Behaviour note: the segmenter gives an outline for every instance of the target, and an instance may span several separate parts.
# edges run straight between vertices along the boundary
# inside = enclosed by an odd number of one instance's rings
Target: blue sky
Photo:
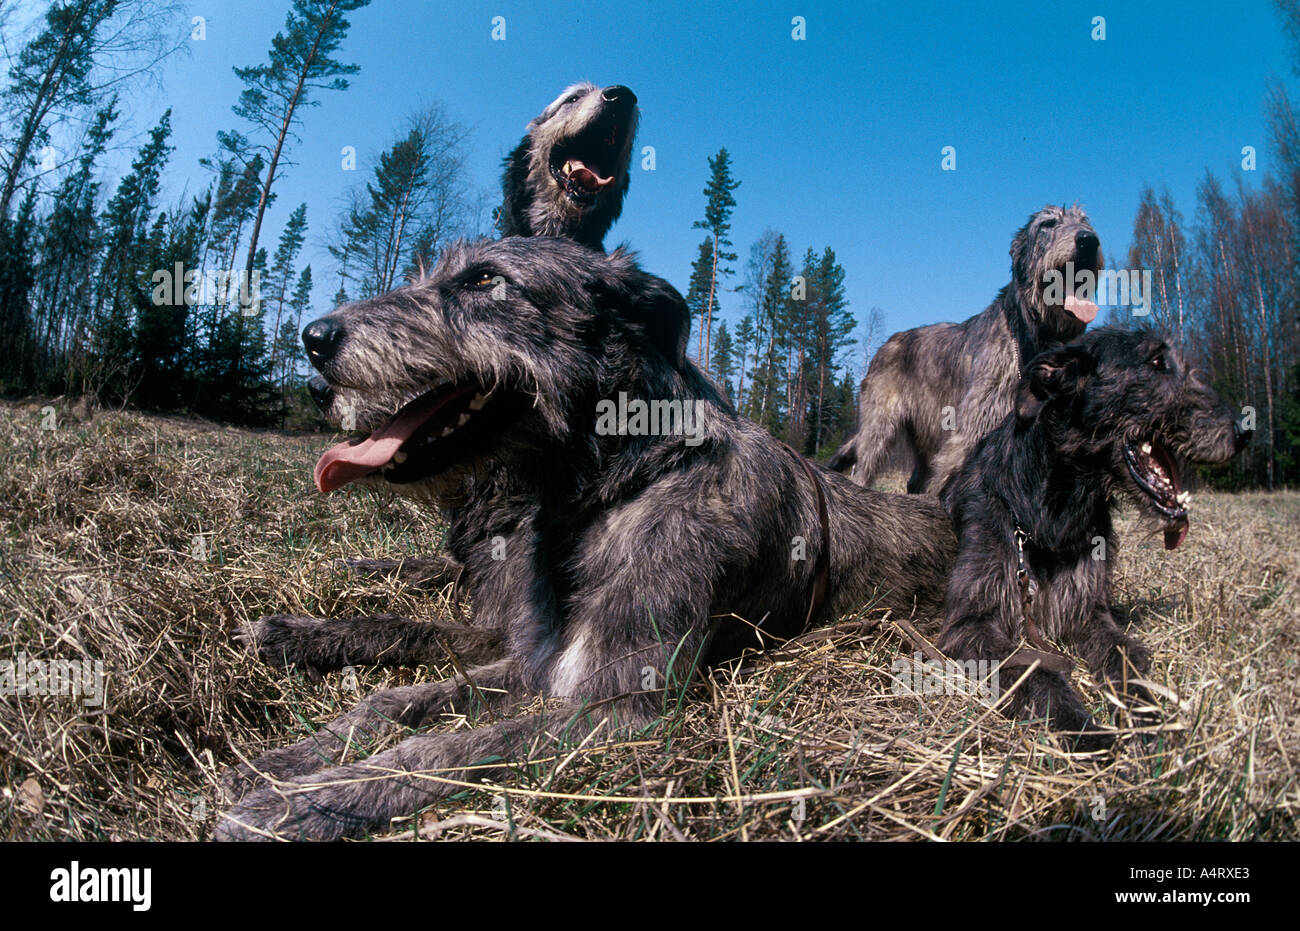
[[[703,212],[708,156],[725,144],[741,181],[733,223],[738,284],[750,243],[768,226],[786,234],[796,252],[831,245],[847,271],[847,295],[857,316],[880,304],[890,330],[972,315],[1009,279],[1008,243],[1028,215],[1046,202],[1080,202],[1089,211],[1113,265],[1123,262],[1142,185],[1167,185],[1190,220],[1196,185],[1207,167],[1234,184],[1245,144],[1258,149],[1258,178],[1271,168],[1263,99],[1271,80],[1297,87],[1271,4],[1044,2],[985,4],[934,2],[892,4],[643,2],[598,4],[377,0],[357,13],[339,57],[362,67],[347,92],[321,94],[300,128],[301,139],[267,220],[270,246],[293,206],[307,200],[311,233],[306,254],[317,272],[316,310],[323,313],[335,288],[323,237],[346,187],[365,178],[340,168],[341,147],[353,144],[363,159],[384,147],[402,119],[421,102],[440,100],[473,131],[469,173],[481,188],[495,190],[501,157],[517,143],[528,120],[574,79],[628,84],[642,101],[640,144],[656,147],[656,171],[635,170],[625,210],[606,245],[627,241],[648,268],[684,289],[702,232],[690,226]],[[207,183],[197,159],[213,151],[216,130],[240,125],[229,109],[241,89],[230,66],[259,63],[284,18],[288,0],[213,0],[191,4],[189,14],[206,18],[207,38],[166,66],[163,91],[137,94],[129,103],[131,123],[140,132],[170,103],[177,147],[167,174],[170,196]],[[957,171],[941,171],[941,148],[956,146]],[[491,41],[491,18],[506,17],[506,41]],[[1106,41],[1091,39],[1092,16],[1106,17]],[[738,320],[741,296],[727,295],[723,316]],[[807,40],[793,41],[791,18],[805,17]]]

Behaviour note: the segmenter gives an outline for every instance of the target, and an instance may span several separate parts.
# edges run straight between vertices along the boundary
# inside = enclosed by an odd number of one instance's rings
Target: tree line
[[[54,0],[26,33],[12,57],[0,105],[0,391],[94,396],[102,403],[187,412],[241,424],[309,423],[315,413],[304,393],[305,367],[298,332],[313,313],[313,269],[299,260],[309,231],[307,203],[291,209],[274,244],[263,231],[278,185],[289,170],[304,115],[324,94],[343,92],[358,68],[334,57],[351,26],[347,18],[370,0],[294,0],[262,63],[233,69],[244,87],[231,109],[239,124],[216,134],[215,152],[199,162],[209,178],[198,193],[183,193],[175,203],[160,202],[171,153],[171,110],[162,113],[115,186],[107,189],[99,173],[120,128],[120,99],[183,47],[192,24],[167,0]],[[462,172],[467,132],[437,105],[411,115],[373,165],[370,181],[350,189],[328,246],[340,269],[336,302],[389,289],[452,237],[476,230],[480,206]],[[9,25],[0,6],[0,31]]]
[[[104,182],[102,165],[121,150],[121,100],[186,45],[190,23],[172,0],[55,0],[17,36],[11,34],[12,7],[0,4],[0,34],[11,51],[0,108],[0,392],[96,396],[102,403],[187,412],[243,424],[310,423],[315,413],[304,393],[305,362],[297,334],[318,311],[312,293],[322,277],[300,259],[311,227],[306,203],[289,210],[273,243],[263,232],[307,112],[347,88],[358,67],[335,57],[363,0],[294,0],[262,63],[234,69],[244,88],[231,108],[238,123],[216,134],[214,153],[200,161],[207,182],[166,204],[161,193],[172,153],[170,110],[163,112],[130,157],[130,167],[113,186]],[[1221,485],[1271,488],[1300,482],[1300,123],[1285,84],[1268,90],[1267,113],[1276,170],[1252,175],[1259,153],[1243,148],[1241,170],[1227,180],[1207,170],[1186,216],[1168,191],[1149,186],[1140,193],[1127,265],[1152,272],[1151,317],[1122,319],[1160,328],[1189,355],[1223,397],[1239,399],[1256,428],[1256,441],[1229,468],[1206,475]],[[691,351],[748,417],[808,456],[824,457],[855,427],[855,380],[883,332],[883,311],[871,307],[857,338],[844,290],[845,270],[828,244],[798,252],[779,230],[767,229],[750,245],[743,267],[729,235],[739,182],[725,147],[709,159],[701,239],[685,292],[696,326]],[[438,104],[409,115],[326,223],[333,303],[369,296],[397,286],[458,236],[483,234],[485,198],[463,174],[470,134]],[[1275,3],[1300,76],[1300,0]]]
[[[1230,488],[1295,486],[1300,483],[1300,122],[1285,85],[1278,82],[1266,92],[1267,121],[1277,172],[1261,172],[1257,147],[1243,146],[1240,168],[1226,179],[1207,169],[1197,187],[1189,221],[1168,190],[1149,186],[1141,190],[1127,262],[1130,268],[1148,270],[1151,275],[1150,315],[1141,319],[1125,309],[1114,315],[1121,323],[1153,326],[1184,352],[1222,396],[1242,405],[1244,418],[1255,426],[1255,439],[1229,466],[1205,472],[1206,481]],[[1300,76],[1300,2],[1284,0],[1275,4],[1292,52],[1295,72]],[[1260,174],[1259,182],[1248,186],[1246,177]]]
[[[723,386],[740,412],[804,454],[819,458],[834,450],[854,427],[854,381],[846,353],[854,344],[855,318],[850,314],[844,290],[845,272],[831,247],[806,250],[798,265],[784,234],[768,229],[751,246],[742,283],[730,291],[741,295],[740,318],[732,332],[721,315],[721,298],[726,280],[734,276],[730,222],[740,182],[733,177],[730,156],[725,146],[709,159],[710,177],[705,190],[705,217],[693,225],[706,231],[691,271],[686,298],[696,322],[695,358]],[[880,327],[880,310],[874,309],[872,318]]]

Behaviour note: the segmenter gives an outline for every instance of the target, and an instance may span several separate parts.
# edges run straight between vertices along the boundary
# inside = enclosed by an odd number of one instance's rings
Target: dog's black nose
[[[1253,436],[1254,430],[1245,428],[1240,421],[1234,421],[1235,442],[1236,450],[1240,451],[1247,445]]]
[[[1076,235],[1076,246],[1079,251],[1093,251],[1097,249],[1100,243],[1099,238],[1096,233],[1090,230],[1080,230]]]
[[[328,362],[336,354],[344,336],[344,329],[340,323],[328,316],[309,323],[302,333],[302,339],[308,358],[312,365],[319,369],[321,365]]]
[[[333,394],[332,389],[328,383],[323,377],[317,375],[309,379],[307,386],[311,396],[319,408],[323,411],[327,410],[332,400]]]
[[[629,107],[634,105],[638,102],[636,96],[628,87],[620,85],[614,85],[602,89],[602,99],[607,102],[618,103]]]

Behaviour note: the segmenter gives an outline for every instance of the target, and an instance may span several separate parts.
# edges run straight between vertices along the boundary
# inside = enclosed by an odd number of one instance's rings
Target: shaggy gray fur
[[[584,82],[568,87],[530,123],[521,144],[506,158],[503,179],[504,203],[499,216],[502,236],[548,236],[568,238],[600,250],[605,236],[619,215],[630,183],[629,164],[638,121],[635,95],[627,88],[617,84],[603,88]],[[563,162],[572,154],[615,181],[593,194],[563,177]]]
[[[738,414],[686,355],[690,311],[671,285],[641,271],[623,250],[606,255],[560,239],[511,239],[454,246],[426,279],[379,298],[341,308],[308,328],[330,420],[354,417],[363,432],[380,428],[396,410],[433,389],[448,399],[487,393],[488,400],[461,422],[453,405],[436,415],[464,425],[427,443],[409,437],[403,458],[364,478],[447,510],[449,551],[464,564],[482,664],[446,681],[379,691],[312,737],[232,770],[225,786],[239,801],[219,820],[218,839],[291,838],[330,839],[378,828],[460,788],[437,780],[499,777],[506,763],[582,738],[603,722],[616,729],[651,724],[702,665],[724,661],[866,605],[937,614],[955,545],[949,520],[936,499],[875,493],[809,464]],[[280,616],[264,619],[246,633],[248,644],[271,660],[367,661],[387,655],[440,660],[439,635],[460,649],[455,630],[421,635],[422,623],[388,617],[328,623]],[[598,404],[624,393],[631,399],[699,402],[705,436],[605,434],[596,430]],[[436,729],[441,713],[507,709],[540,695],[552,700],[548,710],[451,733]],[[344,750],[401,727],[426,729],[373,756],[341,766]],[[817,485],[829,508],[827,595],[808,616],[823,545]],[[473,478],[491,472],[491,489]]]
[[[1050,205],[1037,212],[1015,235],[1010,248],[1012,278],[985,311],[961,323],[937,324],[896,333],[876,352],[860,385],[858,429],[830,459],[827,466],[837,471],[850,470],[853,481],[869,486],[898,441],[909,447],[915,466],[907,490],[937,492],[965,460],[977,442],[1010,412],[1023,363],[1049,345],[1078,337],[1085,325],[1061,306],[1045,299],[1045,276],[1073,262],[1076,270],[1100,270],[1103,263],[1099,240],[1083,210]]]

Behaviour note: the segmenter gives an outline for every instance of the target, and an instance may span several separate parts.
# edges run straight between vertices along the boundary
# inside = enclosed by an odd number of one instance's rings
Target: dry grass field
[[[395,823],[380,839],[659,839],[1235,840],[1300,838],[1300,692],[1297,688],[1300,493],[1195,496],[1191,534],[1181,550],[1167,554],[1156,537],[1122,520],[1117,599],[1156,655],[1151,679],[1164,686],[1164,724],[1127,734],[1113,753],[1070,757],[1042,730],[1014,725],[973,698],[901,694],[891,683],[894,660],[916,652],[915,635],[870,611],[709,676],[662,724],[633,740],[593,739],[556,757],[531,760],[500,785],[471,789]],[[319,496],[311,485],[311,465],[328,438],[252,432],[174,419],[105,412],[81,423],[61,407],[54,430],[42,429],[41,405],[0,403],[0,657],[102,659],[106,686],[101,708],[71,697],[0,696],[0,840],[199,840],[209,837],[217,805],[217,778],[230,761],[298,738],[372,688],[448,675],[444,667],[315,676],[271,670],[234,648],[230,631],[245,620],[276,611],[331,616],[387,611],[431,618],[449,611],[448,592],[422,591],[394,580],[352,578],[329,568],[335,557],[413,554],[439,547],[439,521],[403,502],[358,490]],[[1079,688],[1100,713],[1106,698],[1085,675],[1075,673]],[[467,719],[449,714],[441,728],[469,727]]]

